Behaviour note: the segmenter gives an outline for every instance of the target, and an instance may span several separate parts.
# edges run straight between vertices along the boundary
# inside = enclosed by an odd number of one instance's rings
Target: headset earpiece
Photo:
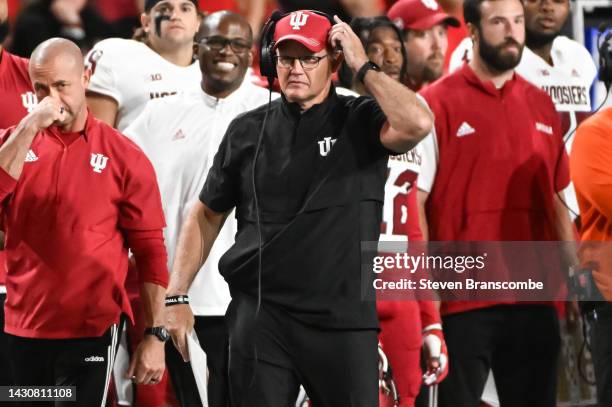
[[[260,69],[261,75],[267,78],[270,84],[277,76],[273,52],[274,44],[274,39],[273,41],[276,23],[286,15],[277,10],[272,13],[272,14],[264,26],[262,30],[260,52]]]

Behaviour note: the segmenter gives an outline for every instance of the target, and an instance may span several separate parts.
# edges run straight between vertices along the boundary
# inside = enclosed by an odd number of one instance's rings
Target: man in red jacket
[[[141,151],[125,137],[89,114],[85,101],[85,91],[90,74],[84,70],[81,52],[74,43],[61,39],[51,39],[39,45],[32,55],[29,67],[32,84],[41,102],[16,126],[0,133],[0,198],[2,202],[1,221],[6,234],[7,288],[5,331],[8,335],[8,347],[14,384],[21,386],[75,386],[77,406],[104,405],[123,314],[132,317],[125,287],[128,247],[133,252],[141,274],[141,293],[145,307],[147,334],[136,351],[127,375],[138,383],[152,384],[159,381],[164,371],[164,342],[169,337],[164,328],[164,295],[167,282],[166,254],[162,232],[164,221],[160,198],[153,168]]]
[[[403,83],[414,91],[418,91],[441,77],[445,71],[445,64],[448,47],[448,27],[458,28],[460,24],[456,18],[446,13],[436,0],[400,0],[389,9],[387,16],[403,31],[403,39],[407,52],[407,67],[406,74],[402,79]]]
[[[474,43],[474,58],[470,63],[426,89],[423,94],[434,113],[436,136],[431,143],[424,143],[424,168],[419,177],[420,201],[427,216],[429,239],[433,241],[537,241],[572,240],[573,236],[569,215],[557,193],[567,186],[569,177],[559,118],[549,96],[514,73],[514,69],[520,61],[525,39],[524,9],[520,0],[465,0],[464,15]],[[489,371],[493,371],[501,405],[551,407],[556,405],[556,368],[559,346],[559,327],[555,310],[552,306],[540,304],[522,304],[476,301],[455,301],[442,303],[443,323],[452,369],[440,388],[440,400],[443,406],[478,406]]]

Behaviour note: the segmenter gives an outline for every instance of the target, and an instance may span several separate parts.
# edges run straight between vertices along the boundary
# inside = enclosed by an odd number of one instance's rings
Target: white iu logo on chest
[[[22,104],[25,109],[30,113],[38,103],[36,95],[32,92],[28,92],[21,94]]]
[[[290,24],[294,30],[300,30],[302,26],[304,26],[306,23],[309,16],[305,14],[300,11],[301,12],[296,12],[291,14],[290,19]]]
[[[92,167],[94,172],[99,173],[101,173],[104,168],[105,170],[107,163],[108,159],[109,158],[99,153],[95,154],[91,154],[90,164]]]
[[[318,142],[319,148],[319,152],[321,156],[327,156],[329,153],[334,144],[336,143],[337,139],[333,139],[330,137],[326,137],[322,140]]]

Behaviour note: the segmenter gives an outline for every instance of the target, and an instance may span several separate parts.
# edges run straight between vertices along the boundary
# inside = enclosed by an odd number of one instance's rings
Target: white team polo
[[[154,166],[161,193],[167,226],[164,233],[168,254],[168,265],[172,265],[181,228],[191,206],[197,200],[221,141],[230,122],[240,114],[267,103],[269,95],[268,91],[251,83],[248,77],[236,91],[224,99],[215,98],[203,92],[178,95],[154,100],[148,103],[141,115],[125,130],[125,134],[141,147]],[[191,308],[195,315],[224,315],[231,298],[228,287],[218,270],[219,259],[233,243],[237,228],[235,217],[232,213],[227,219],[216,240],[205,264],[199,271],[189,290]],[[279,97],[273,93],[273,98]]]
[[[116,127],[121,132],[127,128],[140,114],[149,100],[155,99],[186,92],[197,92],[200,88],[201,74],[197,60],[187,67],[178,66],[165,59],[145,44],[139,41],[115,38],[100,41],[88,54],[85,59],[85,65],[93,71],[87,90],[113,98],[118,104]]]

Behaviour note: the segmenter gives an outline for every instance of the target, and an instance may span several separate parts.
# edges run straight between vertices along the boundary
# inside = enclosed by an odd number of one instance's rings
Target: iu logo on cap
[[[109,158],[103,155],[98,153],[96,154],[91,154],[90,164],[92,167],[94,172],[101,173],[104,168],[106,167],[108,159]]]
[[[421,0],[424,5],[428,8],[432,10],[437,10],[439,6],[436,0]]]
[[[291,14],[290,19],[290,24],[294,30],[300,30],[302,26],[304,26],[306,23],[309,16],[300,11]]]

